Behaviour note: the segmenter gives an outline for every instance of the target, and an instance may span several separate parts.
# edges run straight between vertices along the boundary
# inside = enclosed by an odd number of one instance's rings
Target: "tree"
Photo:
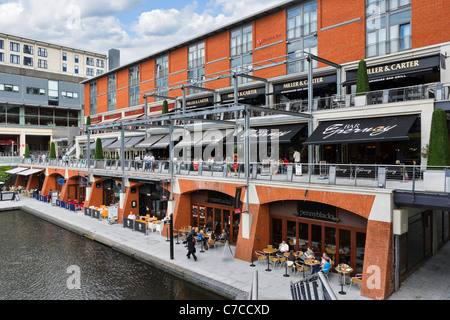
[[[167,100],[165,100],[163,101],[162,114],[165,114],[169,113],[169,109]]]
[[[357,82],[356,93],[362,93],[369,92],[370,90],[369,79],[368,81],[367,67],[366,63],[364,60],[360,60],[358,67],[357,76]]]
[[[442,170],[442,167],[450,166],[450,150],[448,134],[448,130],[445,111],[441,108],[437,108],[433,113],[431,126],[430,137],[428,147],[428,166],[435,166],[433,167],[429,167],[429,169],[433,170]]]
[[[27,143],[25,147],[25,152],[24,157],[26,158],[30,158],[31,155],[30,154],[29,146]]]
[[[51,141],[50,152],[49,158],[52,159],[56,159],[56,153],[55,144],[56,143],[52,142]]]
[[[102,143],[100,138],[97,138],[96,143],[95,156],[95,160],[103,160],[104,158],[103,154]]]
[[[91,124],[91,119],[89,115],[86,120],[86,126],[90,126]]]

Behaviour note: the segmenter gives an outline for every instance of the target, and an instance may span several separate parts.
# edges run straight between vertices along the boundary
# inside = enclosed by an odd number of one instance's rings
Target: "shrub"
[[[428,169],[435,170],[442,170],[443,167],[450,166],[450,151],[448,134],[448,130],[445,111],[438,107],[433,113],[431,126],[430,137],[428,148],[428,166],[434,166],[434,168],[429,167]]]
[[[103,160],[104,158],[103,154],[102,143],[100,138],[97,138],[96,143],[95,156],[95,160]]]
[[[49,158],[52,159],[56,159],[56,154],[55,143],[53,142],[51,142],[50,153]]]
[[[367,67],[366,63],[364,60],[360,60],[358,67],[357,76],[357,82],[356,93],[362,93],[369,92],[370,90],[369,79],[368,81]]]

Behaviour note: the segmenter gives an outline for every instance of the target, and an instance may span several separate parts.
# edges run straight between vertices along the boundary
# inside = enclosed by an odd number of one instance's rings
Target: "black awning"
[[[265,87],[258,87],[260,88],[250,89],[238,91],[238,100],[240,101],[248,99],[252,99],[257,98],[262,95],[265,95],[266,93]],[[221,97],[221,102],[223,103],[227,103],[234,102],[234,92],[230,92],[232,93],[222,94]]]
[[[397,116],[373,118],[355,119],[336,121],[332,121],[322,122],[303,145],[319,145],[330,144],[355,143],[389,141],[409,140],[407,135],[418,115],[408,115],[406,116]]]
[[[293,138],[308,124],[304,123],[299,123],[297,124],[292,124],[282,125],[263,127],[255,127],[251,128],[250,132],[250,137],[251,141],[259,140],[265,137],[268,143],[273,140],[278,139],[280,144],[287,143],[291,143]],[[236,142],[238,144],[243,144],[245,138],[243,129],[237,133]]]
[[[273,94],[285,94],[308,90],[308,79],[302,79],[300,80],[296,80],[274,85]],[[334,74],[329,75],[317,76],[313,78],[313,88],[315,89],[324,87],[328,86],[337,82],[337,76],[338,75]]]
[[[432,73],[440,69],[440,55],[433,55],[419,58],[410,58],[410,59],[372,66],[367,67],[369,82],[388,80],[413,75]],[[346,71],[346,81],[342,84],[345,86],[356,84],[357,78],[357,69]]]

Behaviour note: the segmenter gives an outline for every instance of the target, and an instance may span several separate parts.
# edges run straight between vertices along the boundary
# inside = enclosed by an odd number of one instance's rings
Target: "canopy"
[[[6,171],[6,173],[11,174],[16,174],[23,171],[30,169],[28,168],[23,167],[19,167],[8,171]]]
[[[396,116],[373,118],[353,119],[330,121],[322,122],[303,145],[315,145],[332,144],[389,141],[409,140],[407,135],[418,115],[408,115],[406,116]]]
[[[161,134],[157,134],[159,135],[152,135],[148,138],[137,145],[134,147],[137,148],[142,149],[149,148],[154,144],[156,143],[165,137],[167,135]]]
[[[16,174],[23,176],[30,176],[30,175],[44,171],[44,169],[29,169],[25,171],[22,171]]]

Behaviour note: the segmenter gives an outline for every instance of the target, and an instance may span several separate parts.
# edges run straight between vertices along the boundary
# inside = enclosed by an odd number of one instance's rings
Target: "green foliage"
[[[30,156],[30,151],[29,146],[27,143],[25,147],[25,152],[24,157],[26,158],[30,158],[31,154]]]
[[[104,158],[103,154],[102,143],[100,138],[97,138],[96,143],[95,156],[95,160],[103,160]]]
[[[2,166],[4,167],[0,167],[0,182],[2,182],[6,185],[9,185],[11,181],[10,182],[11,175],[5,172],[11,170],[11,166]]]
[[[167,100],[165,100],[163,101],[162,114],[165,114],[169,113],[169,109]]]
[[[56,154],[55,143],[53,142],[51,142],[50,153],[49,158],[52,159],[56,159]]]
[[[428,148],[428,166],[438,166],[433,168],[429,167],[428,169],[435,170],[442,170],[443,167],[450,166],[450,150],[448,134],[448,130],[445,111],[440,108],[438,108],[433,112],[432,119],[430,137]],[[439,166],[443,166],[440,169]]]
[[[86,126],[90,126],[91,124],[91,119],[89,115],[86,120]]]
[[[362,93],[369,92],[370,90],[369,79],[368,81],[367,67],[366,63],[364,60],[360,60],[358,67],[357,78],[357,82],[356,93]]]

